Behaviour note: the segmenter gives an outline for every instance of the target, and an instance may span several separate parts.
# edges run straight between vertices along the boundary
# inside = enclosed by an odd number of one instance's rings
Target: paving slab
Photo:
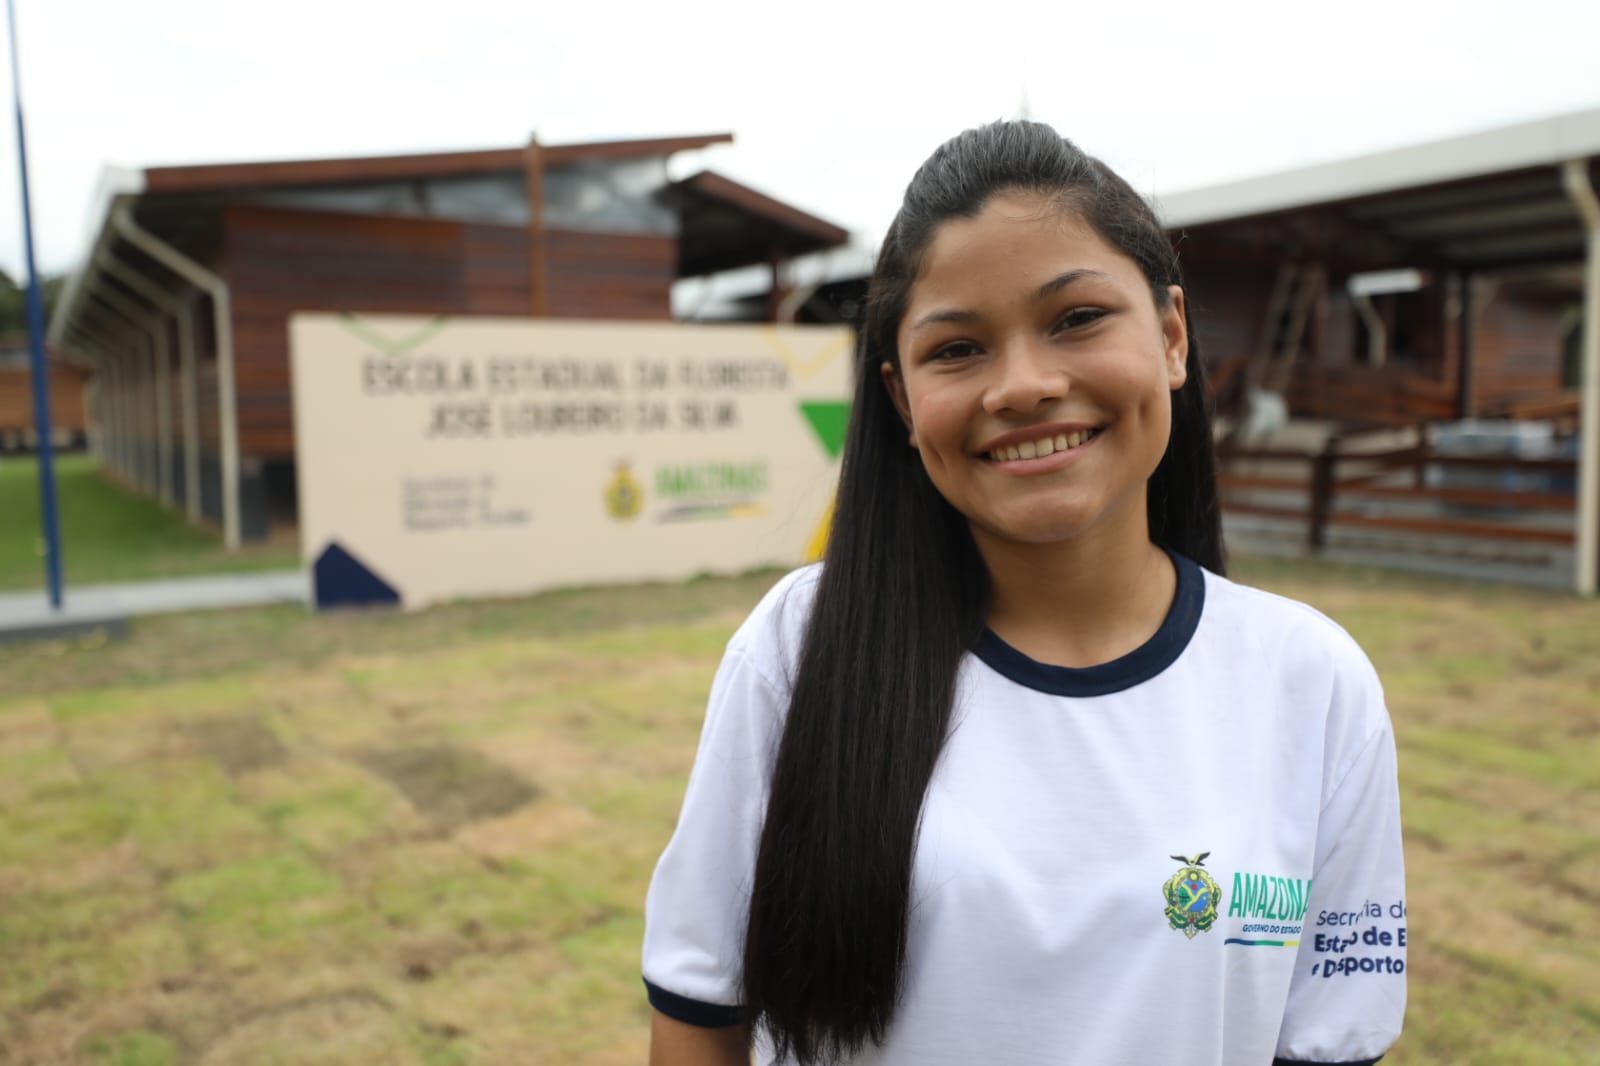
[[[124,625],[127,618],[144,615],[284,603],[310,603],[310,577],[305,571],[290,570],[65,587],[61,609],[52,609],[45,591],[0,594],[0,641],[48,638],[99,629],[117,629]]]

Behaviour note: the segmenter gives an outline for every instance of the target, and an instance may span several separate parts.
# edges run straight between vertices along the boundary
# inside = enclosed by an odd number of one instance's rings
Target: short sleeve
[[[729,649],[713,682],[700,742],[676,829],[656,868],[646,899],[642,973],[652,1007],[686,1024],[714,1027],[740,1022],[739,983],[750,890],[783,707],[779,693],[745,651]]]
[[[1406,1000],[1406,908],[1395,747],[1387,716],[1382,714],[1382,726],[1366,740],[1321,812],[1318,823],[1315,865],[1305,921],[1276,1052],[1278,1063],[1375,1063],[1399,1036]]]

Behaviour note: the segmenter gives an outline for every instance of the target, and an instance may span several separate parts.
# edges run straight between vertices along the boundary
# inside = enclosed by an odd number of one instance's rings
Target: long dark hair
[[[876,261],[856,353],[856,384],[831,533],[780,742],[754,876],[744,951],[743,998],[748,1021],[765,1028],[779,1055],[807,1063],[833,1061],[883,1041],[895,1009],[906,952],[912,862],[924,794],[948,731],[958,665],[985,625],[988,579],[965,519],[944,500],[930,481],[882,382],[880,364],[900,365],[895,338],[924,254],[941,222],[974,217],[996,193],[1012,190],[1044,194],[1077,215],[1142,269],[1158,307],[1170,305],[1168,286],[1182,284],[1176,254],[1149,205],[1118,176],[1042,123],[999,122],[963,133],[939,148],[914,175]],[[1147,488],[1151,540],[1221,573],[1223,556],[1203,364],[1190,331],[1187,382],[1174,394],[1169,445]]]

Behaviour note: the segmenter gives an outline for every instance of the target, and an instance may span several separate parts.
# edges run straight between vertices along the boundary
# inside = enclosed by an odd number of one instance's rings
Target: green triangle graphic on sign
[[[843,447],[850,406],[847,401],[802,401],[799,407],[831,459],[839,455]]]

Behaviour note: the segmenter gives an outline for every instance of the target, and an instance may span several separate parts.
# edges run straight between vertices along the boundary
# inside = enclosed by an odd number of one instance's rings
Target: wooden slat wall
[[[1299,364],[1289,387],[1289,407],[1297,416],[1332,419],[1354,423],[1405,426],[1428,420],[1449,420],[1455,416],[1455,384],[1418,373],[1402,365],[1325,367],[1312,364]]]
[[[55,430],[81,432],[85,430],[84,394],[87,380],[87,372],[70,367],[52,365],[49,371],[51,397],[50,404],[52,426]],[[26,366],[0,367],[0,431],[30,430],[34,425],[34,416],[31,369]]]
[[[1562,355],[1561,308],[1552,302],[1527,300],[1500,292],[1484,305],[1475,323],[1474,401],[1476,411],[1491,413],[1501,410],[1520,396],[1546,394],[1562,387]]]
[[[550,230],[545,235],[549,285],[549,306],[552,317],[577,318],[671,320],[670,288],[676,277],[677,243],[673,237],[638,235],[601,234]]]
[[[286,322],[295,311],[339,311],[469,315],[527,315],[530,309],[528,233],[520,228],[432,219],[369,216],[233,206],[225,212],[224,274],[231,287],[241,453],[266,457],[291,457],[294,452]],[[552,317],[671,320],[670,289],[676,275],[677,242],[671,237],[593,234],[549,229],[544,236]],[[214,428],[214,412],[202,417]]]
[[[1208,265],[1203,262],[1191,263],[1186,260],[1185,267],[1193,325],[1208,367],[1213,366],[1253,351],[1265,312],[1267,299],[1272,290],[1274,270],[1271,266]]]
[[[1333,283],[1306,342],[1316,369],[1298,368],[1291,389],[1291,409],[1300,416],[1407,422],[1419,417],[1454,418],[1461,324],[1449,316],[1450,295],[1443,283],[1412,295],[1378,297],[1374,304],[1390,325],[1391,363],[1387,369],[1365,366],[1367,336],[1340,282]],[[1473,371],[1475,410],[1493,415],[1521,397],[1547,395],[1561,387],[1561,307],[1559,301],[1499,292],[1476,311],[1473,337],[1475,352]],[[1273,284],[1273,268],[1211,263],[1185,262],[1199,335],[1210,366],[1253,349]],[[1415,403],[1414,418],[1402,417],[1407,403]],[[1397,338],[1406,342],[1404,352],[1393,347]]]

